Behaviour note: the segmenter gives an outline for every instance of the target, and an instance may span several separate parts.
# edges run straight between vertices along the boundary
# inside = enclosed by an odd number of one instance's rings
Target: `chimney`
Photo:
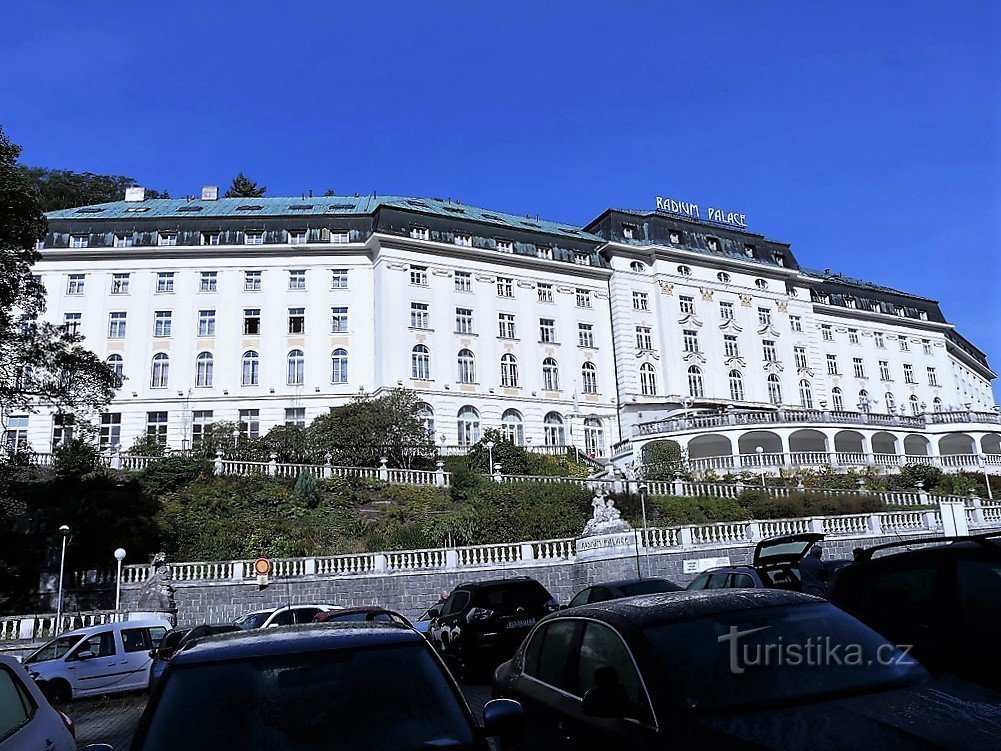
[[[218,199],[218,186],[210,185],[202,186],[201,193],[201,200],[206,201],[213,201]]]
[[[133,187],[127,187],[125,193],[125,201],[130,202],[141,202],[145,200],[145,189],[140,186],[135,186]]]

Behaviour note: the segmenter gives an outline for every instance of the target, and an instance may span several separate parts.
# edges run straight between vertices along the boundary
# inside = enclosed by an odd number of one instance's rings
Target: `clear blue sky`
[[[801,261],[939,299],[948,318],[1001,368],[1001,3],[986,0],[882,2],[590,2],[416,3],[132,2],[6,0],[0,40],[0,121],[32,165],[128,175],[178,196],[197,192],[201,184],[226,184],[241,169],[275,195],[325,190],[444,196],[497,209],[583,224],[606,207],[652,208],[655,194],[743,210],[752,229],[790,243]]]

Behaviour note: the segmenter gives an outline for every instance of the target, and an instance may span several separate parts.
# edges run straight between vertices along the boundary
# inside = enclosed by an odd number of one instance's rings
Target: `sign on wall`
[[[715,223],[746,229],[747,225],[745,214],[733,211],[728,211],[710,206],[706,208],[704,212],[698,204],[656,196],[656,210],[696,220],[703,220]]]

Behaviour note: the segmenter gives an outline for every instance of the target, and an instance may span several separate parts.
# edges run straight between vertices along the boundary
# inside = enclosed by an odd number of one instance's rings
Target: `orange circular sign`
[[[254,564],[254,570],[255,574],[261,576],[268,575],[271,570],[271,562],[266,558],[257,558]]]

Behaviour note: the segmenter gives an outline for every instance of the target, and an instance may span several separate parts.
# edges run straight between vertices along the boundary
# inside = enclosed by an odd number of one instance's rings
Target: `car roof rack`
[[[863,549],[859,549],[854,556],[853,562],[862,562],[872,560],[874,553],[893,548],[933,544],[965,542],[971,542],[983,545],[995,545],[999,543],[992,538],[1001,538],[1001,532],[995,531],[975,535],[944,537],[938,537],[923,539],[900,540]]]

